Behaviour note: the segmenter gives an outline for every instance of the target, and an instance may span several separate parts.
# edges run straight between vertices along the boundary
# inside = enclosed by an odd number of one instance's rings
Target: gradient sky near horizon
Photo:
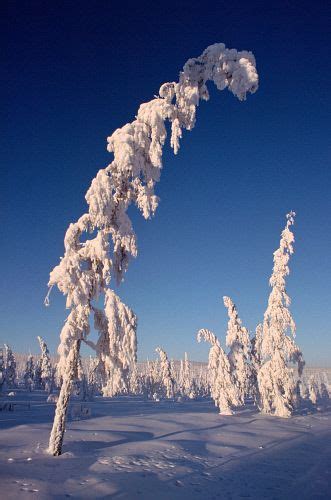
[[[267,303],[273,251],[277,248],[288,210],[297,211],[295,253],[289,264],[288,292],[292,299],[291,309],[297,325],[297,340],[309,365],[331,365],[331,284],[330,115],[331,109],[330,6],[325,2],[254,2],[157,2],[153,4],[100,1],[6,1],[1,4],[3,28],[0,33],[6,50],[0,53],[5,76],[1,83],[4,98],[2,142],[1,222],[0,343],[7,342],[18,352],[38,352],[36,336],[41,334],[55,353],[65,315],[65,298],[53,290],[49,309],[43,306],[49,272],[63,253],[63,236],[68,225],[86,211],[85,193],[98,169],[108,164],[113,157],[106,151],[106,137],[123,124],[133,120],[140,104],[151,99],[163,82],[176,80],[186,59],[199,55],[210,43],[223,42],[230,48],[251,50],[255,54],[260,80],[260,90],[242,103],[227,91],[219,92],[210,84],[211,101],[199,105],[195,130],[184,133],[179,154],[174,156],[168,145],[164,149],[164,170],[156,190],[161,199],[155,218],[145,222],[135,209],[130,211],[138,238],[139,256],[132,264],[118,293],[138,315],[139,359],[152,358],[157,344],[165,348],[171,357],[180,358],[186,350],[193,360],[207,360],[208,346],[195,343],[198,328],[210,328],[224,341],[228,317],[220,297],[231,296],[245,325],[252,331],[262,318]]]

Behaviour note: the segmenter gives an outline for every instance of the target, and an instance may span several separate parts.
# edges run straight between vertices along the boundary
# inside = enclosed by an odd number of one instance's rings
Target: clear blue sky
[[[196,344],[195,335],[198,328],[209,327],[224,340],[227,318],[220,298],[226,294],[235,301],[244,324],[253,330],[263,316],[269,294],[268,281],[272,268],[272,254],[278,245],[286,211],[297,211],[295,255],[291,261],[288,291],[293,300],[292,311],[297,324],[297,339],[309,364],[330,364],[331,285],[330,254],[331,243],[330,106],[331,65],[329,28],[331,7],[325,2],[252,2],[157,2],[153,4],[100,1],[10,1],[2,2],[2,36],[6,49],[1,55],[5,78],[1,82],[5,103],[2,133],[1,231],[0,342],[8,341],[16,351],[38,351],[36,336],[41,334],[54,352],[58,343],[59,332],[66,315],[64,298],[56,291],[48,309],[43,306],[49,272],[63,253],[63,238],[66,227],[86,210],[84,195],[95,173],[113,159],[106,151],[106,137],[134,117],[140,103],[150,100],[164,81],[174,81],[187,58],[197,56],[211,43],[222,42],[231,48],[252,50],[256,56],[261,88],[243,104],[226,91],[218,92],[211,86],[211,100],[199,106],[196,129],[183,135],[181,150],[176,158],[166,146],[163,173],[156,192],[162,199],[155,218],[147,223],[133,210],[132,215],[139,245],[139,257],[133,261],[119,294],[139,315],[139,358],[152,357],[155,346],[162,345],[172,357],[180,357],[186,349],[193,359],[207,359],[207,346]]]

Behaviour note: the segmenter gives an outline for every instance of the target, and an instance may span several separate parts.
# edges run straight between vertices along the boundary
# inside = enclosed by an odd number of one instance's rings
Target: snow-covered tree
[[[249,332],[242,324],[237,312],[236,307],[230,297],[224,296],[223,299],[224,305],[227,309],[229,318],[226,339],[226,344],[230,349],[228,355],[233,379],[237,387],[237,392],[240,406],[244,404],[244,399],[247,394],[248,395],[252,371],[249,361],[250,343]]]
[[[190,399],[194,399],[197,394],[197,390],[191,371],[191,366],[188,357],[187,353],[185,351],[184,356],[184,360],[181,360],[180,364],[179,381],[179,390],[181,395],[185,397]]]
[[[41,389],[43,388],[42,373],[41,362],[41,358],[38,358],[35,363],[34,368],[34,373],[33,377],[34,383],[34,389]]]
[[[322,401],[327,402],[330,400],[329,392],[328,389],[327,385],[323,382],[320,383],[319,391],[320,397]]]
[[[143,388],[142,388],[144,396],[149,399],[159,399],[161,396],[161,377],[160,364],[158,358],[153,362],[147,361],[146,371],[147,370],[143,379]]]
[[[94,308],[94,325],[99,334],[99,339],[95,345],[90,341],[86,341],[96,352],[99,359],[99,369],[103,376],[104,384],[102,388],[103,395],[111,397],[123,392],[128,392],[129,388],[129,375],[130,367],[136,363],[137,357],[137,340],[136,336],[137,322],[136,316],[130,308],[124,304],[112,290],[107,290],[105,294],[105,307],[104,311]]]
[[[15,357],[9,345],[5,344],[4,343],[5,351],[5,369],[6,373],[5,377],[6,383],[7,388],[10,389],[15,388],[16,384],[17,375],[16,372],[16,362]]]
[[[261,366],[261,347],[263,331],[263,327],[262,323],[259,323],[256,328],[254,336],[251,340],[250,349],[251,371],[250,375],[249,394],[253,397],[255,404],[258,404],[259,397],[258,396],[258,385],[257,376]]]
[[[135,363],[133,367],[130,368],[129,383],[129,390],[130,394],[135,395],[137,395],[141,393],[141,383],[140,376],[137,369],[137,364]]]
[[[208,370],[204,369],[201,365],[198,376],[196,380],[196,387],[197,395],[204,397],[205,397],[210,394],[209,393],[208,372]]]
[[[0,348],[0,393],[5,382],[5,360],[4,353],[2,348]]]
[[[80,400],[85,401],[89,400],[89,394],[87,377],[84,368],[81,356],[79,354],[79,358],[78,360],[76,373],[74,383],[73,381],[72,393],[79,397]]]
[[[89,398],[91,401],[98,390],[99,384],[99,373],[98,369],[99,365],[99,358],[90,356],[87,371],[87,378],[88,390]]]
[[[46,342],[44,341],[42,337],[38,336],[38,341],[40,346],[41,352],[40,362],[41,374],[42,385],[46,392],[50,394],[52,390],[53,380],[53,372],[49,352]]]
[[[170,399],[174,397],[174,390],[175,382],[172,376],[171,366],[166,353],[162,348],[158,347],[157,346],[156,351],[159,355],[160,359],[160,373],[161,385],[163,386],[166,398]]]
[[[301,375],[304,364],[301,351],[294,342],[295,332],[295,324],[289,309],[290,299],[286,291],[286,277],[289,273],[288,263],[293,251],[294,236],[291,228],[294,222],[295,213],[291,212],[286,216],[287,220],[286,226],[281,235],[280,246],[274,253],[274,263],[273,270],[270,280],[271,291],[264,316],[261,349],[262,363],[258,375],[260,406],[262,412],[282,417],[288,417],[292,414],[296,400],[296,382],[294,378],[294,370],[290,367],[289,363],[297,364],[299,377]],[[287,334],[290,330],[292,337]]]
[[[108,139],[108,151],[115,155],[112,163],[97,173],[86,195],[89,211],[69,226],[64,239],[65,251],[63,258],[50,274],[49,287],[56,285],[67,298],[67,307],[71,309],[61,333],[61,342],[58,350],[63,381],[57,407],[49,450],[53,454],[59,456],[65,428],[65,420],[74,370],[71,365],[77,360],[81,341],[86,339],[89,333],[89,316],[94,310],[93,303],[107,288],[112,277],[121,282],[128,267],[130,259],[137,256],[136,238],[127,210],[131,204],[135,204],[146,219],[154,214],[158,205],[158,199],[154,192],[155,183],[159,181],[162,164],[162,150],[167,136],[166,121],[171,123],[171,135],[170,144],[177,154],[183,129],[190,130],[195,126],[196,112],[200,99],[207,100],[209,96],[206,84],[211,79],[220,90],[227,88],[240,100],[245,100],[247,92],[254,93],[258,86],[258,77],[255,67],[255,60],[252,53],[227,49],[224,44],[214,44],[206,49],[201,56],[188,60],[177,82],[169,82],[162,85],[157,96],[147,103],[141,104],[134,121],[115,131]],[[49,292],[44,303],[49,303]]]
[[[315,405],[320,397],[319,387],[314,375],[311,375],[311,376],[308,383],[309,398],[312,403]]]
[[[33,386],[34,372],[34,362],[33,357],[30,353],[26,362],[25,368],[24,375],[23,374],[25,388],[30,391],[32,391]]]
[[[210,343],[211,347],[209,352],[208,373],[211,395],[211,396],[219,410],[220,414],[227,415],[233,414],[233,407],[239,405],[240,402],[238,393],[238,389],[232,375],[230,363],[228,358],[221,346],[219,341],[213,332],[207,329],[200,329],[197,335],[198,342],[204,340]]]

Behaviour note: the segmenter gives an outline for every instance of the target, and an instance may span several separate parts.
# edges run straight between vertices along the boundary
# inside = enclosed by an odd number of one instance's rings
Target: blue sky
[[[63,253],[63,238],[66,227],[86,210],[84,195],[96,171],[109,163],[112,157],[106,152],[106,139],[115,129],[133,119],[140,103],[150,100],[164,81],[174,81],[187,58],[197,56],[210,44],[223,41],[228,47],[254,51],[260,78],[260,89],[243,104],[226,91],[218,92],[210,85],[211,100],[199,106],[195,130],[184,133],[179,154],[175,157],[168,146],[164,149],[164,171],[156,191],[162,200],[154,220],[145,222],[137,212],[131,211],[139,246],[139,256],[132,264],[118,293],[139,316],[138,340],[140,358],[152,357],[155,346],[161,345],[175,358],[187,351],[192,359],[207,359],[207,346],[195,343],[196,330],[206,326],[224,339],[227,319],[221,296],[230,295],[236,304],[244,324],[252,330],[262,318],[267,303],[273,251],[277,248],[288,210],[297,211],[295,253],[291,261],[288,292],[292,299],[292,312],[297,325],[297,340],[309,364],[330,364],[331,275],[330,264],[331,231],[330,216],[330,87],[331,67],[329,29],[331,8],[324,2],[214,2],[164,3],[131,5],[125,2],[55,2],[12,0],[2,4],[4,27],[1,31],[6,50],[0,55],[6,78],[1,83],[6,103],[1,137],[2,147],[1,217],[2,237],[0,252],[2,266],[0,290],[0,343],[7,341],[18,351],[38,351],[36,336],[41,334],[54,352],[66,314],[64,297],[53,291],[50,309],[43,306],[49,272]]]

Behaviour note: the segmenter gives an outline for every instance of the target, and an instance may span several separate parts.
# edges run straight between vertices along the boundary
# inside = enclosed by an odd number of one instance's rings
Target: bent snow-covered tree
[[[89,316],[96,313],[92,303],[109,287],[111,276],[120,282],[128,268],[130,259],[137,256],[136,238],[127,210],[131,204],[135,204],[146,219],[154,214],[158,204],[158,199],[154,192],[155,183],[159,180],[162,166],[162,151],[166,138],[166,121],[171,123],[171,147],[178,152],[182,129],[191,130],[195,126],[196,112],[200,99],[208,100],[207,82],[212,80],[220,91],[227,88],[240,100],[244,100],[248,92],[252,93],[257,90],[258,82],[254,56],[249,52],[226,48],[224,44],[216,44],[207,48],[199,57],[190,59],[186,62],[177,82],[166,83],[161,86],[157,97],[140,106],[135,120],[116,130],[108,139],[108,151],[114,154],[113,160],[106,168],[99,170],[86,194],[89,211],[69,226],[64,239],[65,252],[59,264],[50,274],[49,285],[50,289],[55,285],[67,298],[66,304],[70,311],[61,333],[61,342],[58,350],[63,381],[57,405],[49,449],[52,454],[57,455],[61,453],[66,414],[81,343],[89,335]],[[49,304],[49,292],[44,303]]]
[[[297,399],[296,390],[296,382],[294,378],[294,370],[288,364],[297,364],[298,375],[301,376],[304,364],[301,351],[293,340],[295,336],[295,323],[289,310],[290,299],[286,291],[286,277],[289,273],[288,263],[293,251],[294,236],[291,228],[294,223],[295,212],[291,212],[286,216],[287,220],[286,226],[281,234],[280,246],[274,253],[274,263],[273,270],[270,280],[271,291],[266,309],[262,328],[261,349],[262,363],[257,377],[261,412],[281,417],[289,417],[292,413]],[[288,331],[292,336],[287,335]]]
[[[240,406],[244,404],[244,398],[248,395],[252,371],[249,361],[250,343],[249,333],[247,328],[243,327],[237,312],[236,307],[230,297],[224,296],[223,299],[224,305],[227,309],[229,318],[226,339],[226,344],[230,349],[228,354],[233,380],[237,387],[237,392]]]
[[[209,352],[208,373],[211,395],[216,405],[219,409],[220,414],[227,415],[233,414],[233,407],[240,404],[238,389],[231,372],[231,366],[228,357],[222,348],[219,341],[213,332],[207,329],[200,329],[197,335],[198,342],[204,340],[210,343],[211,347]]]

